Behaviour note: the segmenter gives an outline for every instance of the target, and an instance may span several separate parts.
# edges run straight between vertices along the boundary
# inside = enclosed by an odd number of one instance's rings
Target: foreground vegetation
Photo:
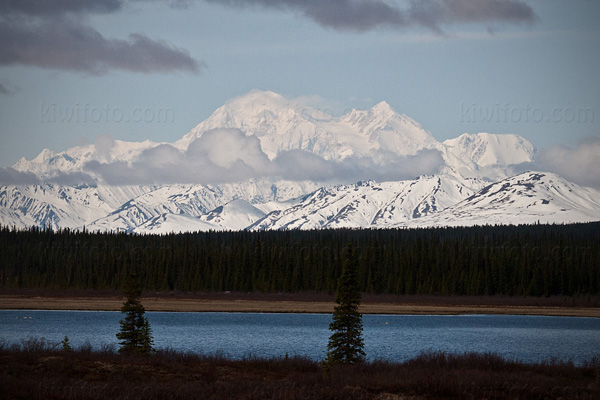
[[[0,399],[13,399],[97,399],[334,399],[595,399],[600,398],[600,360],[596,358],[581,366],[560,362],[526,364],[505,360],[493,354],[471,354],[455,355],[440,353],[425,353],[414,359],[401,363],[376,361],[361,364],[337,365],[327,372],[316,362],[300,357],[265,359],[250,357],[240,360],[231,360],[219,355],[207,356],[163,350],[146,357],[121,354],[108,345],[94,352],[89,344],[73,350],[65,350],[59,345],[50,345],[42,339],[31,338],[15,345],[0,344]]]
[[[188,292],[233,292],[292,293],[309,292],[333,294],[342,268],[342,250],[348,242],[356,248],[360,292],[377,294],[457,296],[598,296],[600,292],[600,223],[566,225],[498,226],[416,229],[246,232],[210,232],[160,236],[81,232],[32,229],[21,231],[6,227],[0,228],[0,288],[94,290],[120,290],[127,275],[135,268],[145,290]]]

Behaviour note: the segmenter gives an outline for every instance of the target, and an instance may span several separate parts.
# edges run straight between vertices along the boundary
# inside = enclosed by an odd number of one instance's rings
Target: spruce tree
[[[65,336],[62,342],[61,341],[63,351],[69,352],[73,350],[69,340],[68,336],[65,335]]]
[[[348,245],[344,251],[342,272],[338,282],[333,317],[329,327],[332,333],[329,339],[327,357],[323,364],[328,368],[336,364],[343,364],[358,363],[364,361],[365,354],[362,333],[363,328],[362,317],[358,310],[361,296],[355,252],[352,245]]]
[[[120,332],[116,334],[120,344],[119,352],[123,353],[139,355],[147,355],[153,353],[153,340],[151,328],[148,319],[144,316],[145,310],[140,300],[142,290],[139,281],[135,275],[130,275],[126,282],[123,293],[127,298],[120,311],[125,314],[125,318],[120,321]]]

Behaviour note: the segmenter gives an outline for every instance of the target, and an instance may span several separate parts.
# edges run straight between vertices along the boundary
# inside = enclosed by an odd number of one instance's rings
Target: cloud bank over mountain
[[[595,137],[591,137],[581,141],[575,148],[570,148],[563,145],[555,145],[543,150],[539,151],[534,162],[530,163],[526,163],[518,166],[517,171],[534,170],[549,171],[560,175],[567,179],[580,185],[600,189],[600,174],[597,167],[600,166],[600,139]]]
[[[23,171],[19,171],[11,167],[0,167],[0,185],[13,185],[17,186],[22,185],[33,185],[46,184],[69,185],[92,184],[96,184],[98,180],[83,172],[66,172],[58,171],[51,177],[46,177],[40,178],[34,173]]]
[[[328,183],[346,183],[366,179],[373,179],[383,181],[407,179],[439,172],[444,163],[441,153],[436,150],[423,150],[414,155],[408,156],[390,155],[384,164],[377,164],[373,159],[365,157],[349,157],[339,161],[326,159],[319,155],[303,150],[292,150],[282,151],[272,161],[262,149],[260,142],[256,136],[247,136],[241,129],[227,128],[208,130],[195,140],[184,150],[170,144],[162,144],[143,151],[137,159],[130,163],[123,161],[90,161],[84,167],[84,171],[111,185],[169,184],[193,183],[198,184],[217,184],[239,182],[249,179],[280,179],[294,181],[314,181]]]

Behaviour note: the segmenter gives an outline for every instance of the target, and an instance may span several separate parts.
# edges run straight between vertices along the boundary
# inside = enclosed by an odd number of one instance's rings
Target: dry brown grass
[[[383,296],[365,296],[360,309],[363,314],[399,314],[408,315],[419,314],[438,315],[461,314],[499,314],[600,317],[600,307],[589,304],[567,300],[528,298],[466,298]],[[277,295],[259,294],[220,294],[194,294],[146,294],[142,301],[147,311],[204,312],[265,312],[332,313],[334,305],[332,296],[317,294],[281,294]],[[0,292],[0,309],[82,310],[98,310],[113,311],[120,310],[124,298],[114,293],[91,294],[87,293],[74,293],[68,294],[52,292],[48,293],[22,292]]]

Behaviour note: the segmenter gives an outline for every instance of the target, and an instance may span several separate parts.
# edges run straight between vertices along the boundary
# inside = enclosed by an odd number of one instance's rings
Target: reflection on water
[[[366,350],[369,359],[406,360],[426,350],[437,350],[456,353],[469,352],[495,352],[507,358],[528,361],[539,361],[554,358],[561,360],[572,360],[579,363],[600,353],[600,319],[587,318],[489,315],[431,316],[365,315],[363,319]],[[263,357],[281,357],[286,354],[307,356],[318,360],[325,356],[331,318],[330,314],[198,313],[147,312],[157,347],[172,347],[179,350],[206,353],[222,352],[234,358],[239,358],[250,354]],[[75,347],[89,341],[94,347],[117,342],[116,335],[123,314],[116,312],[0,310],[0,338],[8,342],[17,342],[30,336],[44,337],[51,342],[60,342],[66,334]]]

